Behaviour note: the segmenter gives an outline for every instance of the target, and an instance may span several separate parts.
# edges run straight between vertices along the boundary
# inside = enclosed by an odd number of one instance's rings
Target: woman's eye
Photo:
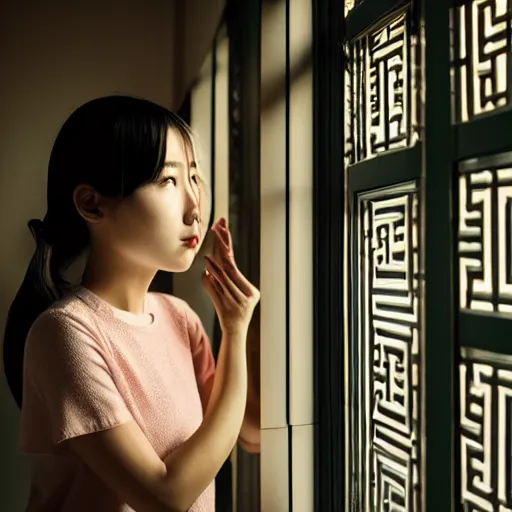
[[[162,183],[165,184],[167,184],[171,182],[176,186],[177,182],[176,178],[174,177],[168,177],[164,179]]]

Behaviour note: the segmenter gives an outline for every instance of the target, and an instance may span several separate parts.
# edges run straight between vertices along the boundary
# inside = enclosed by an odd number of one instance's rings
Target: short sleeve
[[[188,306],[186,311],[187,319],[187,325],[193,360],[196,379],[202,400],[208,400],[215,373],[215,360],[213,356],[211,345],[209,338],[198,315]]]
[[[114,382],[111,369],[112,359],[108,350],[97,335],[87,326],[78,319],[63,313],[47,312],[36,321],[29,334],[25,351],[23,403],[21,417],[21,450],[27,452],[42,452],[51,451],[58,443],[73,437],[108,429],[131,420],[132,417]]]

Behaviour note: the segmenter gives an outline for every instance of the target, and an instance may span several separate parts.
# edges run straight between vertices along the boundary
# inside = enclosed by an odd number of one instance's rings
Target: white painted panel
[[[312,52],[312,4],[310,0],[295,0],[290,3],[290,66],[291,74],[290,95],[290,191],[290,320],[290,422],[293,426],[313,423],[313,99],[312,68],[309,60]]]
[[[286,18],[285,1],[280,1],[263,7],[262,18],[261,75],[261,93],[265,107],[261,113],[261,255],[260,261],[261,271],[260,277],[261,299],[261,398],[262,402],[261,419],[262,428],[271,428],[284,427],[286,423],[286,222],[286,119],[285,96],[286,42],[285,22]],[[264,99],[270,92],[278,90],[277,100],[268,106]],[[279,80],[276,84],[276,76]]]

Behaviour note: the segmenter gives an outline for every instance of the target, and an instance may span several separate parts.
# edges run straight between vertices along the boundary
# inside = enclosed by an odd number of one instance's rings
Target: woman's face
[[[108,243],[118,255],[136,265],[153,270],[163,270],[173,272],[183,272],[190,267],[202,241],[204,235],[200,219],[199,199],[200,199],[199,179],[191,150],[178,133],[171,129],[168,132],[165,165],[157,182],[140,187],[129,197],[108,208],[101,227],[103,243]]]

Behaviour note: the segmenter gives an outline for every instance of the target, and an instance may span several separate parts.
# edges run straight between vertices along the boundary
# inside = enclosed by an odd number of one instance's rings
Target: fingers
[[[202,277],[202,282],[204,287],[210,296],[216,308],[219,308],[222,302],[223,298],[223,293],[222,289],[220,285],[212,274],[205,270]]]
[[[216,292],[219,296],[223,296],[223,291],[222,287],[218,281],[213,274],[209,271],[205,269],[205,275],[213,285],[213,287]]]
[[[247,298],[253,295],[254,289],[252,285],[239,270],[235,263],[234,258],[231,235],[226,223],[225,219],[221,218],[212,229],[215,235],[215,242],[213,254],[214,259],[231,280]]]
[[[229,247],[224,240],[217,230],[213,230],[215,238],[213,249],[213,255],[216,260],[220,261],[223,255],[227,255],[231,256],[232,252]]]
[[[215,260],[221,264],[225,256],[228,255],[233,256],[233,252],[228,244],[229,244],[229,240],[225,232],[221,232],[221,223],[223,219],[217,221],[211,229],[214,235],[214,241],[212,254]]]
[[[230,255],[225,248],[218,251],[221,253],[215,255],[215,260],[217,263],[224,271],[245,296],[250,296],[253,288],[251,284],[240,271],[236,265],[233,259]]]
[[[218,232],[223,241],[226,248],[228,248],[229,252],[233,255],[233,249],[231,233],[225,224],[221,224],[218,228]]]
[[[234,260],[231,235],[225,222],[222,218],[212,229],[215,235],[212,258],[205,255],[205,272],[203,276],[203,285],[214,303],[223,331],[227,329],[239,329],[249,325],[253,310],[260,299],[260,293],[245,277],[239,270]]]
[[[227,226],[225,219],[222,218],[216,223],[212,229],[216,234],[221,246],[225,248],[230,255],[234,258],[233,249],[232,238],[228,227]]]
[[[241,291],[229,276],[217,262],[205,255],[206,265],[206,269],[212,276],[218,284],[221,293],[225,299],[230,299],[241,304],[248,298]]]

